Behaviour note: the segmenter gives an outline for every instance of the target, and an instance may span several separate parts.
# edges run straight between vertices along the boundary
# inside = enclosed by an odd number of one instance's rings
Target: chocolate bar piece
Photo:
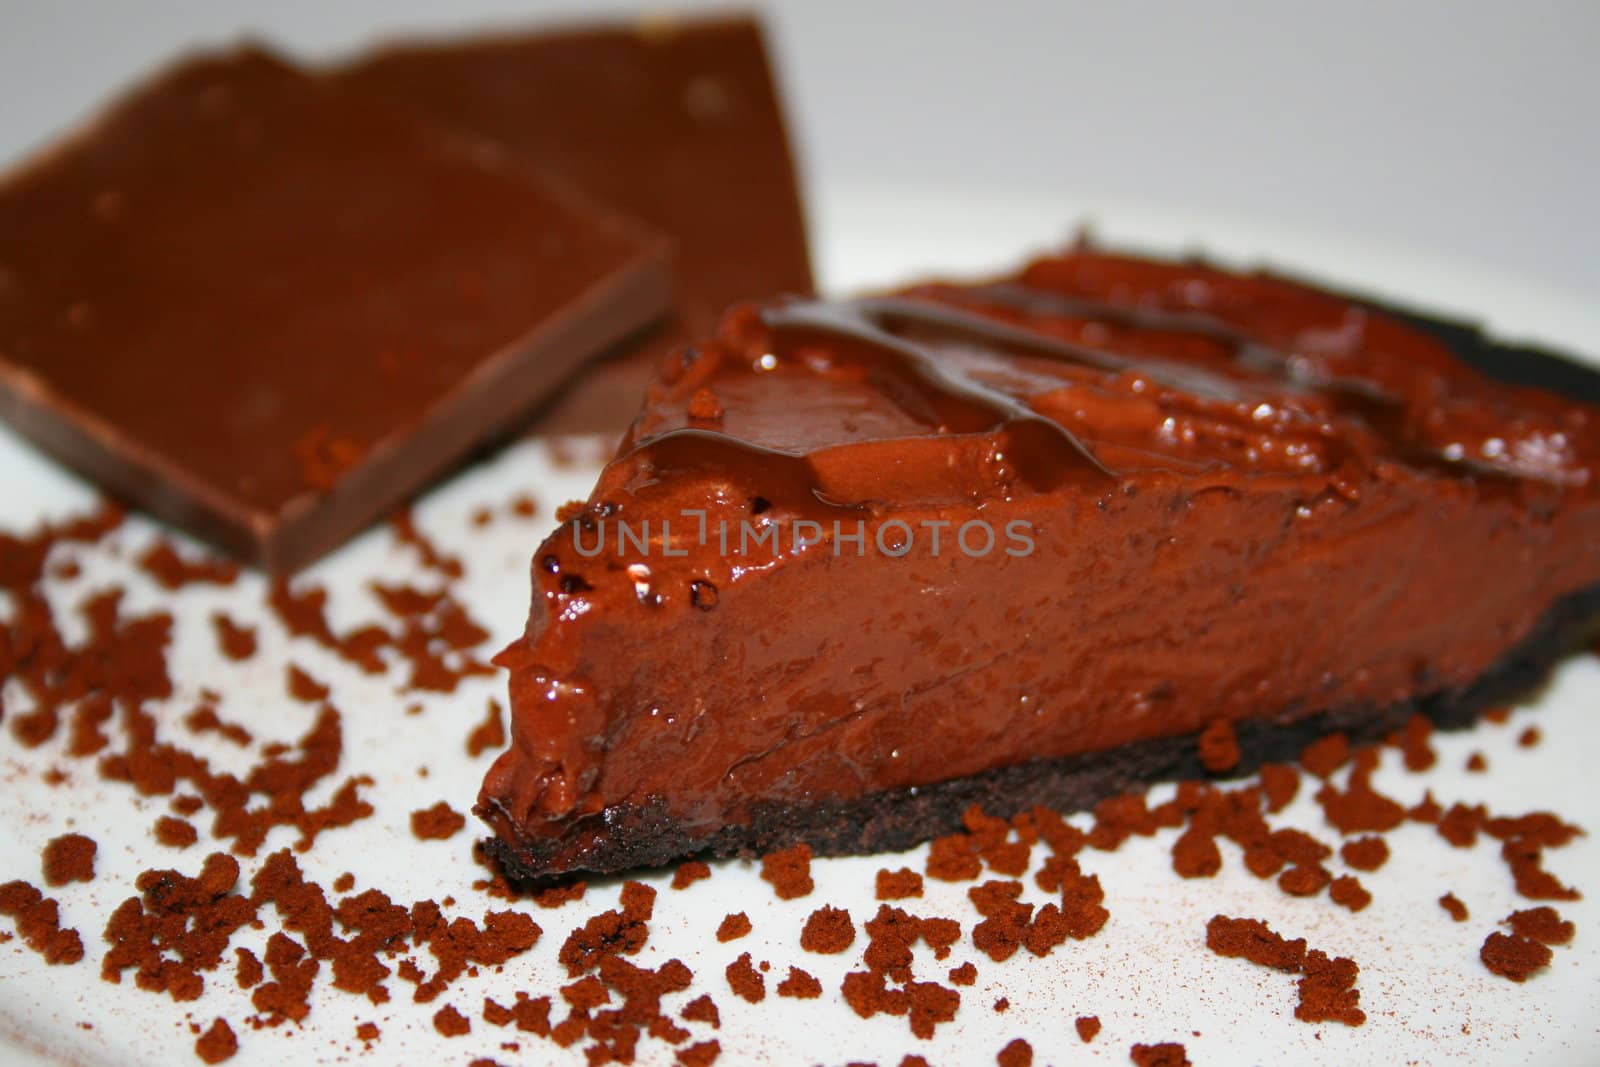
[[[334,73],[337,83],[410,106],[442,122],[485,135],[536,166],[548,169],[676,238],[674,316],[641,341],[617,351],[617,358],[579,378],[539,425],[543,431],[621,431],[632,417],[656,364],[670,348],[713,331],[721,311],[735,299],[812,291],[804,221],[783,119],[757,21],[738,17],[593,26],[519,35],[490,36],[439,45],[427,42],[386,47]]]
[[[27,164],[0,185],[0,412],[21,434],[136,504],[271,571],[290,571],[311,562],[441,472],[486,437],[521,419],[581,361],[651,321],[665,307],[668,285],[668,240],[597,205],[490,146],[302,74],[261,49],[246,48],[183,61],[132,92],[86,129]]]

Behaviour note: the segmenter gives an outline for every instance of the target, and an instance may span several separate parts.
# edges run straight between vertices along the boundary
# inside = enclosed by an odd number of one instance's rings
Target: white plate
[[[1498,918],[1522,906],[1492,845],[1459,852],[1415,825],[1391,835],[1397,858],[1363,879],[1376,901],[1357,916],[1322,900],[1294,900],[1243,872],[1234,851],[1217,879],[1182,881],[1169,871],[1170,833],[1081,858],[1104,883],[1112,918],[1100,935],[1037,960],[1024,953],[995,965],[964,940],[945,964],[919,953],[919,974],[933,978],[968,958],[980,969],[957,1020],[922,1043],[899,1017],[856,1018],[835,993],[864,943],[842,957],[808,956],[797,947],[802,919],[823,902],[848,905],[858,925],[874,913],[873,874],[880,866],[921,865],[921,854],[817,862],[812,897],[780,903],[747,863],[720,863],[710,881],[660,896],[642,964],[680,957],[696,972],[695,987],[667,1005],[710,991],[722,1009],[719,1038],[726,1063],[895,1062],[913,1050],[935,1063],[988,1062],[1013,1037],[1028,1038],[1042,1062],[1126,1062],[1131,1043],[1182,1040],[1195,1063],[1592,1063],[1600,1015],[1595,898],[1560,908],[1580,929],[1547,972],[1519,987],[1487,973],[1477,949]],[[192,1062],[190,1023],[228,1017],[241,1041],[238,1065],[292,1061],[467,1062],[511,1036],[476,1019],[483,995],[557,988],[556,951],[571,926],[615,902],[614,884],[561,911],[533,911],[546,933],[535,949],[498,972],[460,979],[443,999],[475,1019],[470,1037],[444,1040],[397,980],[394,1002],[377,1009],[320,981],[306,1026],[255,1031],[242,1023],[252,1010],[225,967],[191,1005],[99,980],[104,920],[147,866],[198,867],[205,844],[179,852],[156,845],[148,830],[167,805],[100,779],[61,751],[60,741],[24,751],[7,732],[0,741],[0,878],[37,877],[40,846],[68,828],[91,834],[102,845],[95,882],[52,891],[89,951],[79,966],[49,968],[17,941],[0,946],[0,1054],[11,1060],[120,1065]],[[1198,247],[1244,262],[1262,259],[1427,306],[1484,317],[1504,333],[1600,352],[1600,317],[1588,302],[1424,256],[1350,238],[1259,231],[1245,224],[1068,195],[1049,202],[901,190],[823,192],[815,218],[823,277],[834,291],[889,284],[920,273],[983,274],[1062,239],[1087,217],[1104,238],[1173,251]],[[226,693],[225,714],[248,724],[260,740],[295,739],[312,713],[283,696],[283,666],[291,658],[333,685],[344,718],[347,774],[371,774],[376,817],[326,835],[300,862],[323,885],[348,868],[398,901],[456,896],[462,913],[482,914],[468,832],[446,842],[419,842],[409,832],[408,813],[444,799],[465,810],[490,757],[467,758],[463,740],[503,681],[475,678],[410,718],[396,680],[361,676],[318,648],[287,637],[261,607],[262,582],[248,575],[231,589],[192,588],[180,597],[173,665],[178,693],[156,710],[165,728],[185,734],[177,721],[206,685]],[[1568,663],[1539,701],[1519,709],[1510,724],[1436,739],[1440,767],[1419,777],[1386,762],[1378,786],[1409,802],[1429,787],[1440,800],[1482,801],[1506,813],[1551,808],[1578,823],[1600,827],[1600,801],[1588,763],[1600,737],[1591,705],[1600,689],[1600,664],[1587,656]],[[525,617],[528,560],[557,503],[585,495],[595,468],[557,469],[543,443],[520,443],[435,490],[418,508],[419,525],[469,564],[459,595],[501,644],[518,632]],[[1277,930],[1358,961],[1366,1026],[1306,1025],[1293,1020],[1294,980],[1203,949],[1205,921],[1216,912],[1267,919]],[[0,527],[16,530],[85,506],[92,496],[77,480],[0,432]],[[379,529],[329,559],[307,576],[330,587],[336,626],[350,626],[375,610],[364,583],[421,576],[414,557]],[[126,583],[130,610],[170,605],[128,562],[157,528],[135,518],[102,550],[82,552],[83,577],[51,588],[62,611],[101,581]],[[795,962],[823,980],[824,999],[747,1005],[728,991],[722,969],[744,951],[773,963],[773,981]],[[261,623],[261,650],[249,663],[227,664],[216,655],[206,616],[220,605]],[[1600,850],[1587,838],[1548,856],[1556,875],[1590,890],[1600,884]],[[972,917],[963,885],[932,883],[912,912]],[[582,1063],[581,1053],[531,1039],[511,1061]],[[747,911],[755,933],[725,946],[710,936],[724,914]],[[1334,838],[1303,796],[1280,821]],[[1470,905],[1472,921],[1455,925],[1435,903],[1449,889]],[[511,518],[506,502],[530,490],[542,504],[537,520]],[[1084,1047],[1071,1029],[1078,1014],[1098,1014],[1105,1030]],[[380,1023],[383,1038],[365,1054],[353,1028],[367,1018]],[[1525,751],[1513,739],[1530,722],[1544,730],[1545,744]],[[499,509],[491,527],[474,531],[468,517],[479,504]],[[1461,769],[1470,752],[1486,753],[1492,773],[1471,776]],[[671,1062],[666,1046],[645,1040],[640,1062]],[[73,785],[51,789],[40,777],[51,766],[67,770]],[[234,942],[259,949],[263,934],[247,931]],[[289,842],[279,830],[262,854]]]

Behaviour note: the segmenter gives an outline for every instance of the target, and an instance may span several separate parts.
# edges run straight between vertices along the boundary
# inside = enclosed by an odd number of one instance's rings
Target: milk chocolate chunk
[[[740,854],[808,843],[818,854],[899,849],[957,826],[969,804],[1004,817],[1040,804],[1070,810],[1155,779],[1206,776],[1199,736],[1220,719],[1232,725],[1246,770],[1334,729],[1379,738],[1420,710],[1447,725],[1463,723],[1536,681],[1600,607],[1600,374],[1589,368],[1283,279],[1074,248],[984,285],[923,284],[896,295],[838,303],[776,300],[731,311],[718,334],[669,364],[587,503],[533,553],[533,604],[526,633],[498,658],[511,671],[512,743],[486,776],[478,808],[508,869],[532,877],[664,863],[686,853]]]
[[[585,358],[652,320],[664,307],[668,289],[667,240],[512,160],[498,149],[309,77],[260,49],[190,57],[134,90],[83,130],[14,171],[0,186],[0,411],[16,430],[118,494],[266,569],[285,572],[307,564],[449,467],[473,446],[521,417]]]
[[[536,166],[548,169],[676,238],[674,316],[641,340],[618,349],[607,364],[584,373],[538,425],[542,431],[621,431],[633,416],[656,363],[675,346],[713,331],[720,311],[736,300],[812,291],[803,213],[784,121],[758,22],[749,17],[655,20],[473,38],[447,43],[396,43],[333,73],[339,84],[407,105],[442,122],[485,135]]]

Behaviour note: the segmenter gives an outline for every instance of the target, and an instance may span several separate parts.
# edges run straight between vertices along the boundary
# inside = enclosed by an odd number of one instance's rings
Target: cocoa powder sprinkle
[[[410,818],[412,833],[420,840],[446,840],[453,836],[465,826],[465,817],[450,807],[448,803],[441,801],[431,807],[412,812]]]
[[[679,865],[675,870],[671,885],[674,890],[683,890],[697,881],[709,878],[711,874],[710,866],[701,860],[689,860]]]
[[[1185,1046],[1180,1043],[1166,1042],[1155,1044],[1134,1044],[1130,1050],[1130,1060],[1139,1067],[1190,1067],[1190,1062],[1187,1057]]]
[[[856,931],[848,911],[830,906],[824,906],[814,911],[807,919],[801,931],[801,946],[806,951],[821,954],[836,954],[844,952],[855,941]]]
[[[1570,943],[1575,935],[1575,927],[1572,922],[1564,920],[1554,908],[1547,906],[1515,911],[1503,921],[1517,936],[1535,940],[1547,945],[1564,945]]]
[[[1340,850],[1341,859],[1353,869],[1370,872],[1378,869],[1389,859],[1389,847],[1382,837],[1366,836],[1348,840],[1342,844]]]
[[[1034,1055],[1032,1047],[1025,1039],[1018,1038],[1013,1040],[1001,1049],[996,1058],[998,1067],[1032,1067]]]
[[[875,896],[880,901],[905,899],[923,896],[924,885],[922,875],[908,868],[901,868],[894,871],[885,869],[877,871],[875,881]]]
[[[812,849],[803,843],[787,849],[768,853],[761,859],[761,877],[772,885],[777,896],[781,899],[794,899],[808,895],[815,886],[810,873]]]
[[[475,758],[487,751],[497,751],[505,747],[507,739],[503,706],[496,700],[491,698],[488,702],[485,718],[470,733],[466,742],[466,749],[469,756]]]
[[[198,1057],[207,1064],[218,1064],[232,1058],[238,1050],[237,1038],[229,1023],[218,1017],[195,1042],[195,1050]]]
[[[41,852],[41,865],[43,878],[48,886],[57,887],[73,882],[88,882],[94,879],[97,844],[93,839],[79,833],[67,833],[52,839]]]
[[[716,932],[716,937],[719,942],[726,942],[742,938],[750,933],[752,929],[751,921],[744,912],[730,913],[723,919]]]
[[[758,1003],[765,998],[766,992],[764,976],[753,965],[750,953],[745,952],[735,961],[727,966],[725,973],[728,985],[736,995],[751,1003]]]
[[[1497,931],[1488,935],[1480,950],[1480,959],[1490,972],[1520,984],[1524,982],[1535,973],[1549,965],[1554,955],[1547,945],[1527,937]]]
[[[171,816],[162,816],[157,821],[153,829],[153,834],[160,843],[166,846],[180,849],[189,847],[198,841],[198,832],[192,824],[185,820]]]
[[[77,930],[61,927],[59,905],[53,898],[46,897],[36,888],[21,879],[0,885],[0,915],[14,918],[17,933],[26,945],[51,965],[67,965],[79,962],[85,953]]]
[[[821,996],[823,989],[822,985],[814,976],[796,967],[791,966],[787,976],[777,985],[777,992],[780,997],[803,999],[815,999]]]

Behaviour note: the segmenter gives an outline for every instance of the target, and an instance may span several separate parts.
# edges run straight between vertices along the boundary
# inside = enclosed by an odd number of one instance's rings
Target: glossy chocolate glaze
[[[1529,633],[1551,604],[1600,580],[1600,408],[1487,377],[1463,363],[1433,335],[1368,306],[1276,278],[1121,257],[1079,247],[990,285],[921,285],[897,295],[833,305],[794,301],[733,310],[717,336],[673,362],[583,511],[539,548],[529,631],[500,657],[512,671],[513,745],[486,778],[480,809],[527,870],[581,867],[607,834],[605,810],[659,810],[690,837],[745,820],[761,805],[807,806],[986,773],[1004,766],[1192,734],[1216,718],[1294,722],[1350,706],[1384,707],[1469,686]],[[714,533],[703,546],[688,511],[761,529],[814,521],[824,533],[771,551],[724,552]],[[1026,523],[1032,552],[951,550],[961,524],[981,521],[998,532]],[[621,523],[651,524],[645,550],[616,536]],[[832,529],[834,519],[868,529],[863,552]],[[945,551],[935,552],[922,524],[944,522]]]
[[[667,300],[666,246],[659,238],[514,163],[491,145],[461,138],[303,75],[262,50],[248,48],[187,59],[136,89],[80,133],[34,160],[0,184],[0,410],[15,427],[116,493],[271,570],[292,570],[332,547],[527,412],[583,360],[653,318]]]
[[[758,20],[746,16],[672,17],[477,36],[453,41],[395,42],[329,72],[336,83],[416,110],[454,128],[470,130],[677,239],[672,317],[617,349],[608,362],[585,373],[540,419],[537,432],[622,432],[637,412],[639,398],[669,350],[714,331],[720,312],[736,300],[812,290],[804,220],[784,119]]]

